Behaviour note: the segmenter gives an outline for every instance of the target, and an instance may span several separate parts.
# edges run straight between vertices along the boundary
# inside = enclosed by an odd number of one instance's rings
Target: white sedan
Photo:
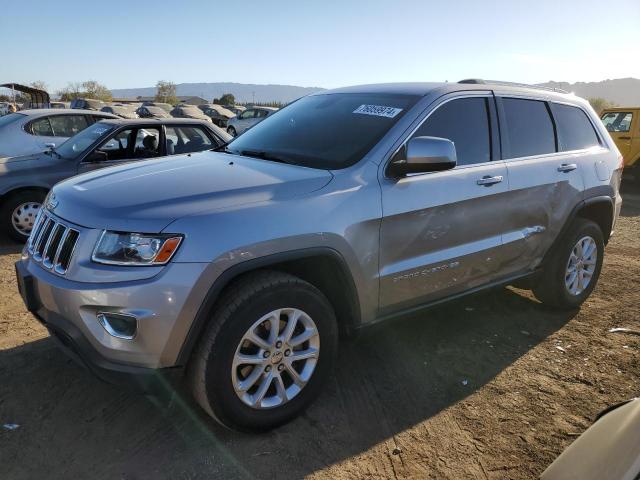
[[[114,115],[108,113],[85,110],[39,109],[34,109],[13,113],[0,117],[0,158],[9,157],[39,153],[47,149],[48,144],[59,145],[68,138],[83,130],[97,121],[118,118]]]

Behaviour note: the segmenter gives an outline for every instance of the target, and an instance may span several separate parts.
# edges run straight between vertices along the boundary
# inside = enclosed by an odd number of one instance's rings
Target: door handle
[[[577,164],[561,164],[557,169],[558,172],[561,172],[566,173],[577,169]]]
[[[619,136],[621,137],[617,137],[621,140],[629,140],[632,138],[629,136]]]
[[[490,186],[499,183],[503,181],[503,176],[485,176],[477,180],[477,185],[488,186]]]

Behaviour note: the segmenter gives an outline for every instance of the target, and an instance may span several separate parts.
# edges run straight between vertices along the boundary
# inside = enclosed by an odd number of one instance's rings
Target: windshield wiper
[[[46,149],[44,153],[50,155],[50,154],[54,154],[60,159],[63,157],[53,148],[51,148],[47,150]]]
[[[265,151],[249,150],[241,150],[239,153],[244,156],[262,159],[281,163],[290,164],[295,164],[291,160],[270,152]]]
[[[227,148],[227,147],[231,141],[228,141],[212,149],[211,150],[211,151],[227,153],[233,153],[232,151]]]

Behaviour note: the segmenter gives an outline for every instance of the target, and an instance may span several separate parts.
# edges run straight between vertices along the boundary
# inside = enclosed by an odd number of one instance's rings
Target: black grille
[[[42,210],[41,213],[37,219],[28,242],[28,250],[35,261],[42,262],[43,267],[54,271],[59,274],[65,274],[68,268],[79,236],[79,232],[58,221]]]

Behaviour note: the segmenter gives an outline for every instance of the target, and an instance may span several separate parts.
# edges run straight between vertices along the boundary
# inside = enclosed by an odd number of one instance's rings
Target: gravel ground
[[[356,341],[342,345],[337,372],[324,394],[302,417],[273,432],[261,435],[243,435],[224,430],[208,419],[184,394],[175,393],[162,400],[133,393],[99,382],[57,350],[43,327],[26,312],[16,290],[13,269],[20,247],[4,243],[0,248],[0,424],[19,424],[15,430],[0,427],[0,479],[62,478],[127,479],[259,478],[304,477],[333,479],[422,478],[534,478],[589,425],[596,414],[607,406],[640,394],[640,337],[606,332],[612,327],[640,328],[640,187],[626,187],[624,210],[615,235],[607,248],[604,269],[596,291],[579,311],[562,314],[545,309],[526,291],[508,288],[481,294],[367,331]]]

